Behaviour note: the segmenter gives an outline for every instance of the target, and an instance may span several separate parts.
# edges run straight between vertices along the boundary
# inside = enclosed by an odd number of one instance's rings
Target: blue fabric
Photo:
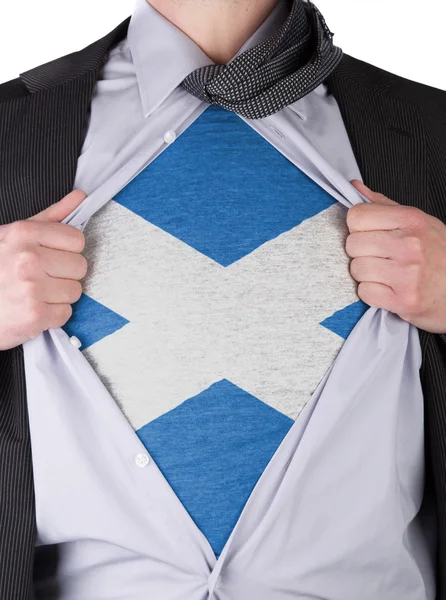
[[[300,170],[296,168],[281,154],[237,116],[218,107],[209,107],[180,138],[116,196],[114,200],[224,266],[228,266],[265,243],[329,207],[337,201]]]
[[[222,380],[139,430],[138,435],[200,529],[210,542],[215,554],[219,555],[243,508],[256,482],[294,421],[226,380]]]
[[[353,329],[359,320],[369,307],[369,306],[360,300],[336,312],[331,316],[324,320],[320,324],[333,332],[346,339]]]
[[[104,305],[85,294],[82,294],[79,300],[72,305],[72,316],[63,328],[70,337],[75,336],[82,340],[82,348],[85,349],[126,325],[129,321]]]

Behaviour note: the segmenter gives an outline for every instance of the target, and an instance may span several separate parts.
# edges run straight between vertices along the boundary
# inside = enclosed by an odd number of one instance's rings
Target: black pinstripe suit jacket
[[[92,92],[109,49],[125,37],[129,22],[128,18],[108,35],[84,49],[24,73],[18,78],[0,86],[0,224],[27,218],[59,200],[73,188],[77,159],[82,143]],[[357,161],[365,182],[372,189],[383,193],[402,204],[416,206],[446,222],[446,92],[405,79],[344,54],[342,61],[326,82],[338,102]],[[29,600],[32,596],[33,569],[49,569],[53,554],[50,550],[35,561],[34,545],[36,533],[33,478],[22,347],[0,352],[0,600]],[[422,379],[425,398],[427,465],[426,497],[433,494],[438,515],[439,538],[438,553],[438,600],[446,600],[446,337],[420,331],[423,356]]]

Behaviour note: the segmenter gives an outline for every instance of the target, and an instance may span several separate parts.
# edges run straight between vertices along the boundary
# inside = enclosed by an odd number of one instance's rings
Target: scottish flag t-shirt
[[[81,299],[73,306],[73,316],[63,329],[81,340],[81,349],[135,430],[186,509],[219,556],[261,474],[342,347],[344,341],[367,307],[358,299],[344,248],[347,234],[346,209],[237,116],[218,107],[209,107],[182,135],[89,220],[85,231],[88,268]]]

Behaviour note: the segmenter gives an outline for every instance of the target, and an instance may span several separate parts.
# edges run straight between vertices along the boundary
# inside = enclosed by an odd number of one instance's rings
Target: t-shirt
[[[181,502],[210,543],[217,557],[220,553],[264,469],[336,357],[348,335],[367,308],[357,296],[344,247],[347,232],[345,208],[236,115],[216,107],[209,107],[184,133],[91,218],[84,230],[89,271],[83,282],[83,294],[64,330],[80,339],[82,351],[124,413]]]

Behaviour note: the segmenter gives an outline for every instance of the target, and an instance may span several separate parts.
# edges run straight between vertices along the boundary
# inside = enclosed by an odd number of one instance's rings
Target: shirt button
[[[75,336],[71,336],[73,337],[70,337],[70,343],[75,347],[78,349],[82,346],[82,344],[79,339]]]
[[[174,142],[176,138],[176,134],[174,131],[170,130],[164,134],[164,141],[166,144],[170,144]]]
[[[138,467],[142,468],[146,467],[149,463],[150,459],[148,455],[144,453],[141,453],[135,456],[135,463]]]

